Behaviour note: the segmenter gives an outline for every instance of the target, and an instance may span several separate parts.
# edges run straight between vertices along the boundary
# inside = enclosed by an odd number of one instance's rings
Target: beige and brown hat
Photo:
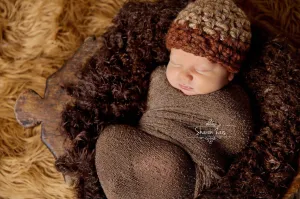
[[[251,31],[250,22],[244,12],[231,0],[196,0],[196,1],[189,3],[178,15],[171,25],[166,36],[166,46],[169,51],[172,48],[180,49],[198,56],[205,57],[211,61],[217,63],[219,63],[226,68],[229,72],[238,73],[242,62],[245,58],[246,52],[250,49]]]

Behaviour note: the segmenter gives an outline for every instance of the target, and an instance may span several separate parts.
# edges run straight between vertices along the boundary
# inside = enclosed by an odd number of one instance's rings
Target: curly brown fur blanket
[[[206,198],[281,198],[285,192],[292,179],[297,173],[297,161],[299,154],[300,131],[299,130],[299,91],[300,82],[299,73],[299,57],[292,53],[292,48],[287,45],[287,41],[281,38],[276,38],[265,44],[262,54],[248,65],[241,75],[242,82],[252,96],[252,101],[256,108],[256,132],[252,139],[251,143],[235,161],[227,174],[220,182],[204,194]]]
[[[66,136],[73,140],[74,147],[67,154],[56,161],[57,169],[66,174],[78,177],[79,181],[77,188],[78,198],[105,198],[95,170],[94,162],[95,152],[95,143],[104,126],[114,123],[124,123],[132,125],[136,125],[145,109],[146,99],[149,83],[149,76],[156,66],[166,64],[168,60],[168,53],[164,45],[164,37],[169,25],[179,11],[187,2],[181,1],[174,4],[170,1],[161,1],[157,3],[142,3],[130,2],[124,6],[114,20],[114,25],[103,36],[106,42],[104,46],[80,75],[81,80],[78,85],[70,85],[67,89],[68,93],[77,98],[75,106],[68,106],[63,113],[63,120]],[[285,44],[289,41],[281,41],[273,39],[266,43],[261,25],[257,30],[253,23],[253,38],[252,51],[238,79],[250,95],[256,121],[255,132],[251,139],[250,145],[238,157],[220,183],[205,192],[201,198],[276,198],[282,197],[291,181],[296,174],[300,138],[299,131],[299,86],[300,82],[299,69],[299,62],[292,53],[292,48]],[[138,22],[136,18],[144,19]]]

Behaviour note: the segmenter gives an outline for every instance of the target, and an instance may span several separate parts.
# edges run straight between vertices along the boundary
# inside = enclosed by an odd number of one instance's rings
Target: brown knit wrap
[[[189,3],[187,7],[181,11],[171,25],[166,37],[166,46],[169,51],[172,48],[180,49],[198,56],[205,57],[211,61],[222,65],[230,72],[236,73],[239,72],[241,63],[245,58],[246,52],[250,49],[251,31],[250,22],[244,12],[239,8],[231,0],[196,0],[195,2]]]

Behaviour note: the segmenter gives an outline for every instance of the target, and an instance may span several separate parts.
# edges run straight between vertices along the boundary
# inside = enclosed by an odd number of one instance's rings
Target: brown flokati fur
[[[158,66],[168,62],[169,54],[165,46],[165,37],[169,26],[180,10],[186,5],[187,1],[161,1],[157,3],[140,3],[130,2],[125,5],[113,21],[114,25],[103,35],[106,42],[97,55],[93,57],[89,65],[78,75],[81,79],[78,85],[71,85],[66,88],[69,94],[73,95],[77,100],[74,106],[69,106],[64,110],[62,124],[64,128],[64,133],[72,140],[74,145],[64,157],[60,157],[56,162],[57,169],[65,174],[78,177],[77,194],[79,198],[106,198],[99,182],[94,165],[94,151],[96,141],[104,126],[113,123],[124,123],[136,125],[145,108],[150,73]],[[285,45],[286,41],[272,40],[265,44],[266,34],[256,28],[254,23],[251,51],[240,73],[236,77],[248,92],[251,98],[254,110],[256,130],[249,147],[243,151],[232,165],[228,173],[219,184],[206,191],[201,198],[279,198],[283,195],[296,172],[300,138],[299,131],[299,94],[298,90],[300,81],[299,77],[299,61],[293,59],[290,47]]]
[[[299,155],[300,139],[299,91],[300,83],[299,69],[300,65],[299,53],[293,51],[293,47],[288,45],[289,42],[280,37],[276,38],[266,43],[260,56],[255,59],[252,57],[247,61],[248,65],[242,72],[240,77],[243,85],[248,91],[255,106],[256,124],[256,132],[253,136],[250,145],[242,152],[231,166],[226,176],[216,185],[204,193],[204,197],[199,198],[233,198],[256,198],[273,199],[282,198],[293,178],[297,173],[297,159]]]

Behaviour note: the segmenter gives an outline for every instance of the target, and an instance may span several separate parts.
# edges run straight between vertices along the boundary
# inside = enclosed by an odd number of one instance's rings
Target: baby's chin
[[[182,89],[179,87],[180,88],[176,88],[184,94],[188,96],[196,95],[200,95],[202,93],[197,92],[193,89],[194,90],[186,90]]]
[[[188,96],[197,95],[203,95],[211,93],[216,91],[214,91],[208,92],[210,91],[205,92],[201,91],[203,92],[199,91],[195,91],[194,89],[192,90],[185,90],[180,88],[176,88],[183,93]]]
[[[176,85],[177,86],[175,86],[170,83],[172,87],[176,88],[178,90],[184,94],[188,96],[195,95],[201,94],[199,93],[194,91],[196,90],[192,89],[194,90],[185,90]]]
[[[191,91],[180,89],[179,90],[186,95],[190,96],[193,95],[197,95],[197,93],[195,93],[192,89]]]

